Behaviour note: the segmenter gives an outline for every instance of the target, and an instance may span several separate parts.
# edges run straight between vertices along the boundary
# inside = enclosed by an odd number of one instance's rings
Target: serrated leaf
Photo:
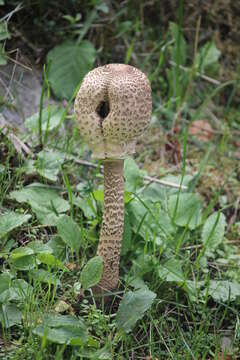
[[[0,216],[0,238],[6,235],[7,233],[16,228],[27,222],[31,217],[31,215],[17,214],[19,213],[12,212],[8,212]]]
[[[83,41],[79,44],[75,41],[66,41],[59,45],[58,45],[49,52],[47,58],[49,64],[50,62],[50,66],[48,75],[48,79],[56,97],[60,99],[70,99],[72,96],[76,88],[85,75],[92,69],[96,56],[96,51],[94,47],[91,42],[87,41]]]
[[[218,214],[218,212],[216,212],[211,215],[208,218],[203,226],[202,235],[201,239],[206,248],[209,249],[214,250],[223,240],[225,231],[226,221],[225,215],[222,213]]]
[[[102,274],[103,265],[102,262],[102,258],[99,256],[97,256],[88,261],[88,262],[85,266],[82,271],[80,280],[82,285],[83,289],[87,289],[95,285],[100,281]]]
[[[183,194],[175,194],[170,196],[168,202],[168,211],[170,216],[175,224],[179,226],[187,227],[192,230],[196,228],[201,224],[202,220],[202,204],[200,199],[197,195],[190,193],[185,193]]]
[[[81,245],[82,241],[81,231],[77,223],[70,217],[66,215],[62,215],[59,219],[57,223],[58,234],[69,247],[76,252],[78,252]]]
[[[128,333],[132,330],[137,321],[143,317],[145,312],[150,308],[156,296],[155,293],[145,289],[141,289],[134,292],[128,291],[123,297],[118,309],[116,318],[118,329],[121,329]]]

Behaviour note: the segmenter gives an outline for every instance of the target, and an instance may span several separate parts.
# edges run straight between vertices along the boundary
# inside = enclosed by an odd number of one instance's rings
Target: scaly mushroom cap
[[[95,69],[89,72],[84,78],[75,101],[74,110],[79,129],[85,140],[89,145],[93,152],[93,157],[100,159],[122,159],[135,152],[135,145],[137,137],[141,135],[146,129],[150,121],[152,109],[151,88],[148,80],[144,73],[132,66],[121,64],[109,64]]]

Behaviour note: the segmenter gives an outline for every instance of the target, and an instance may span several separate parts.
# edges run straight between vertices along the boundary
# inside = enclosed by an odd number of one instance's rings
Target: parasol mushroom
[[[123,167],[124,159],[135,152],[136,139],[147,129],[151,117],[152,107],[151,88],[148,80],[144,73],[132,66],[121,64],[109,64],[90,71],[84,78],[75,101],[74,110],[77,123],[81,133],[93,152],[93,157],[102,160],[104,168],[104,207],[102,225],[97,253],[103,260],[103,271],[101,280],[97,287],[108,291],[116,288],[119,278],[119,262],[124,223],[124,190]]]

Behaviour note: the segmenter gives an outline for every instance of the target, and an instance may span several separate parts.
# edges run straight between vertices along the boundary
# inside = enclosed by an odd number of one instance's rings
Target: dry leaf
[[[71,271],[76,270],[78,267],[78,265],[74,263],[69,262],[69,263],[66,264],[66,267]]]
[[[190,134],[196,137],[199,141],[206,142],[210,140],[212,138],[213,134],[213,130],[210,124],[207,120],[196,120],[190,125],[189,130],[189,134]]]
[[[63,313],[69,309],[70,308],[70,304],[69,304],[62,300],[59,300],[56,305],[55,307],[55,311],[59,313]]]

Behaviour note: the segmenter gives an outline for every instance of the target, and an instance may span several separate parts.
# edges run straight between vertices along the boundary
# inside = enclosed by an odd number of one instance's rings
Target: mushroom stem
[[[97,254],[102,257],[103,265],[103,270],[102,277],[97,287],[106,290],[111,290],[117,287],[119,276],[119,263],[122,238],[124,226],[124,189],[123,168],[124,160],[107,160],[103,162],[104,168],[104,205],[103,218]]]

